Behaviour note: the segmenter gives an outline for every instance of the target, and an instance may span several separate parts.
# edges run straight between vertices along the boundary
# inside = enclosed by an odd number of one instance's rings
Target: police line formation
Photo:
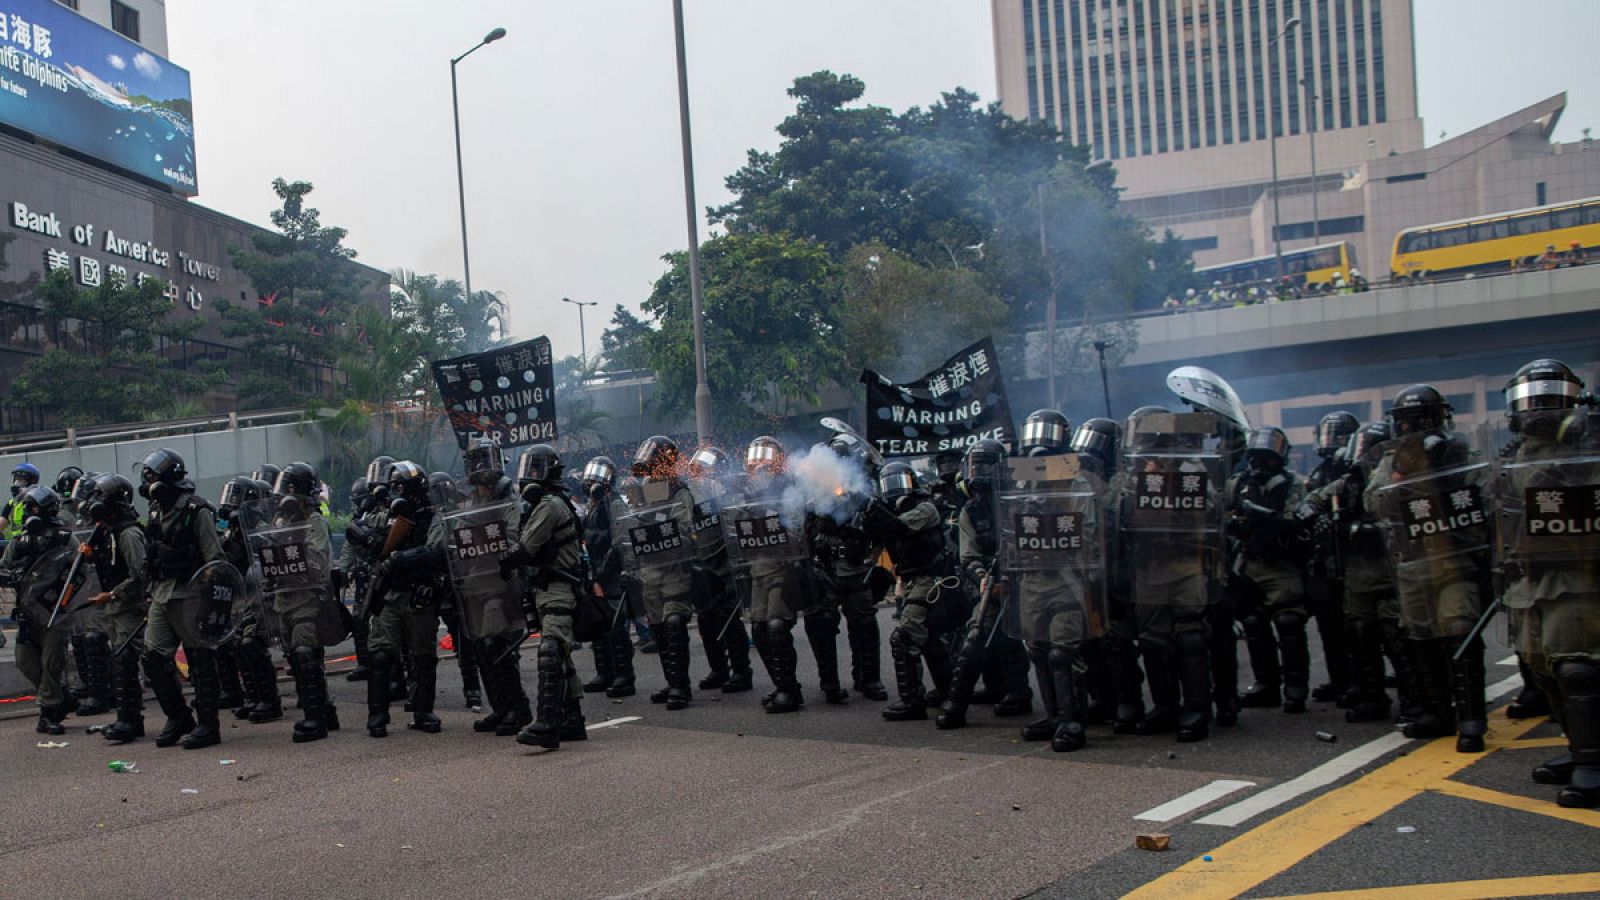
[[[892,595],[898,609],[889,642],[896,695],[882,718],[962,728],[973,704],[992,703],[995,716],[1031,716],[1036,691],[1044,714],[1020,733],[1064,753],[1086,746],[1087,726],[1198,742],[1251,707],[1303,713],[1310,698],[1337,702],[1350,722],[1395,720],[1410,738],[1455,736],[1459,752],[1481,752],[1486,730],[1483,627],[1502,609],[1526,679],[1511,716],[1554,715],[1570,748],[1532,773],[1570,807],[1600,805],[1600,411],[1570,367],[1547,358],[1524,365],[1504,389],[1511,441],[1497,452],[1453,427],[1451,405],[1427,384],[1399,391],[1382,423],[1333,412],[1318,425],[1318,466],[1305,479],[1288,469],[1289,443],[1278,427],[1250,428],[1233,390],[1213,375],[1173,386],[1185,409],[1137,408],[1125,423],[1093,418],[1075,429],[1051,409],[1028,416],[1014,456],[992,439],[936,461],[937,477],[883,457],[841,422],[828,442],[793,455],[770,436],[749,443],[741,465],[714,446],[686,454],[665,436],[645,439],[626,473],[603,456],[589,460],[570,494],[559,454],[547,444],[526,449],[509,478],[499,448],[478,440],[465,451],[465,482],[382,456],[350,488],[356,514],[335,560],[316,471],[302,461],[228,481],[215,508],[197,495],[180,456],[159,448],[139,465],[140,480],[65,470],[52,491],[26,463],[13,472],[12,539],[0,567],[18,597],[18,666],[38,686],[40,733],[62,734],[64,717],[117,711],[103,737],[118,744],[143,738],[141,670],[165,717],[154,743],[195,749],[219,743],[221,709],[254,723],[283,717],[270,648],[286,656],[299,700],[294,742],[321,740],[341,725],[327,689],[322,650],[355,635],[370,737],[386,737],[393,702],[404,701],[412,730],[440,732],[435,709],[439,620],[455,635],[467,702],[491,707],[472,728],[548,749],[585,738],[584,693],[635,694],[630,618],[644,615],[658,644],[665,686],[649,698],[672,711],[691,705],[690,623],[696,623],[710,671],[699,690],[752,691],[751,645],[768,673],[767,714],[803,709],[794,627],[803,622],[826,703],[846,703],[836,638],[845,624],[853,691],[883,702],[877,607]],[[1330,681],[1312,689],[1308,620],[1316,619]],[[571,652],[577,640],[592,644],[596,677],[580,682]],[[537,679],[530,704],[519,657],[531,634]],[[1246,644],[1253,683],[1239,692],[1236,622]],[[64,688],[70,653],[86,684],[82,700]],[[186,701],[174,658],[184,646],[194,698]],[[149,503],[141,523],[134,493]]]

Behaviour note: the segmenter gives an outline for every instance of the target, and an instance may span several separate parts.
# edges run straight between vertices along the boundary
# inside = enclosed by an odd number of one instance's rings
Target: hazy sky
[[[451,122],[449,61],[498,25],[509,37],[478,51],[458,66],[474,288],[503,291],[511,303],[513,331],[522,336],[550,334],[560,354],[578,352],[577,312],[560,297],[601,302],[586,314],[590,353],[614,304],[638,305],[664,268],[660,255],[686,246],[670,1],[666,0],[226,0],[166,0],[171,58],[192,71],[201,204],[262,225],[275,204],[268,184],[276,176],[313,181],[324,222],[346,227],[363,263],[460,277],[461,259]],[[774,127],[793,107],[785,91],[796,76],[825,68],[863,78],[869,101],[896,109],[929,103],[956,85],[995,97],[990,0],[685,0],[699,207],[725,202],[724,177],[743,163],[747,149],[776,147]],[[1584,125],[1600,125],[1600,85],[1593,59],[1600,14],[1598,0],[1416,0],[1419,99],[1430,144],[1442,130],[1454,135],[1564,89],[1570,100],[1557,137],[1573,141]]]

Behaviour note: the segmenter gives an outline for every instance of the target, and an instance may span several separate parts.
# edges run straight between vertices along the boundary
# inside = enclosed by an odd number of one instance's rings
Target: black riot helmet
[[[351,484],[349,490],[349,499],[352,509],[362,511],[370,498],[370,484],[367,478],[363,476],[355,479]]]
[[[939,480],[952,484],[963,469],[964,453],[954,450],[944,450],[934,456],[934,470]]]
[[[910,465],[902,462],[891,462],[882,467],[879,473],[878,482],[880,494],[885,501],[898,506],[905,500],[921,492],[916,473]]]
[[[505,468],[504,451],[491,439],[485,436],[472,439],[464,455],[464,459],[468,482],[475,486],[494,486],[504,476]]]
[[[1054,409],[1041,409],[1029,414],[1023,425],[1019,446],[1020,454],[1029,456],[1052,455],[1066,451],[1071,435],[1071,426],[1066,416]]]
[[[85,474],[76,481],[69,499],[77,505],[78,509],[86,512],[89,504],[96,496],[97,492],[96,487],[101,473],[90,472]]]
[[[632,475],[653,480],[662,481],[678,477],[678,468],[681,456],[678,446],[671,438],[661,435],[653,435],[641,442],[636,451],[631,469]]]
[[[257,481],[246,476],[237,476],[224,484],[218,501],[219,511],[225,516],[229,516],[235,511],[245,508],[262,498]]]
[[[64,499],[71,498],[73,491],[78,483],[84,476],[83,470],[76,466],[67,466],[60,470],[55,481],[54,489],[58,496]]]
[[[278,466],[268,463],[263,463],[252,470],[250,477],[254,480],[263,481],[276,488],[282,469]]]
[[[112,473],[100,476],[94,480],[93,495],[87,510],[91,520],[100,523],[109,522],[121,518],[131,521],[137,517],[133,504],[135,492],[132,482],[127,478],[119,474]]]
[[[962,462],[961,481],[968,492],[991,490],[999,476],[1006,456],[1005,446],[995,439],[980,439],[968,447]]]
[[[1350,465],[1373,465],[1378,461],[1382,446],[1393,438],[1393,430],[1388,422],[1376,422],[1365,425],[1352,435],[1346,448],[1345,458]]]
[[[33,485],[23,492],[21,499],[24,517],[23,527],[28,534],[39,534],[51,527],[58,527],[61,502],[59,495],[53,489],[38,485]]]
[[[531,483],[535,483],[548,485],[559,483],[564,471],[564,466],[557,451],[549,444],[537,444],[528,448],[518,460],[517,475],[518,484],[524,487]]]
[[[1527,363],[1514,374],[1504,389],[1505,404],[1510,430],[1514,433],[1553,437],[1562,431],[1562,425],[1570,418],[1578,422],[1583,417],[1572,417],[1572,413],[1584,399],[1584,383],[1568,366],[1559,360],[1544,358]]]
[[[1438,390],[1427,384],[1417,384],[1407,387],[1398,393],[1388,412],[1388,419],[1395,434],[1399,436],[1437,430],[1447,431],[1451,428],[1453,408]]]
[[[396,462],[390,467],[389,482],[389,493],[396,501],[403,499],[420,508],[428,506],[430,498],[427,473],[417,464],[408,460]]]
[[[466,498],[449,472],[437,471],[428,474],[429,491],[432,504],[437,508],[445,509],[452,508],[460,504]]]
[[[374,490],[389,484],[391,471],[397,461],[393,456],[381,455],[374,458],[368,465],[365,476],[369,484]]]
[[[596,456],[587,462],[583,470],[580,481],[585,491],[591,494],[598,488],[610,489],[614,486],[617,474],[615,464],[608,456]]]
[[[1341,410],[1325,414],[1319,422],[1317,429],[1317,452],[1319,456],[1330,457],[1338,450],[1345,447],[1349,439],[1360,427],[1359,421],[1352,413]]]
[[[733,473],[734,468],[732,459],[721,449],[715,446],[707,446],[695,451],[689,462],[689,472],[692,477],[702,479],[712,479],[725,478]]]
[[[1166,408],[1158,406],[1142,406],[1131,412],[1127,418],[1125,432],[1129,449],[1133,451],[1150,450],[1160,446],[1160,434],[1152,431],[1142,431],[1137,427],[1140,420],[1152,416],[1170,413]]]
[[[1259,426],[1251,432],[1246,449],[1246,460],[1252,469],[1280,470],[1288,463],[1291,445],[1282,429],[1272,426]]]
[[[745,453],[745,468],[747,473],[765,472],[771,474],[782,473],[786,467],[786,452],[781,442],[770,436],[763,435],[756,438],[747,446]]]
[[[853,460],[871,477],[875,475],[882,462],[881,456],[856,434],[841,432],[832,436],[827,443],[828,448],[842,458]]]
[[[1095,460],[1100,464],[1102,475],[1115,469],[1120,450],[1122,430],[1117,422],[1108,418],[1099,417],[1089,419],[1080,424],[1074,432],[1070,444],[1070,449],[1081,456]]]
[[[300,461],[296,461],[283,468],[274,483],[273,493],[281,495],[291,495],[308,498],[315,498],[321,486],[316,471],[310,464]]]
[[[187,477],[186,465],[180,455],[168,448],[159,448],[147,454],[140,463],[141,480],[147,485],[158,482],[169,484],[176,484]]]

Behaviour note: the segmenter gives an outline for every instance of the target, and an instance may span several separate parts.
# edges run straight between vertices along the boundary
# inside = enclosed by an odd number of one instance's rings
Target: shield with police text
[[[1208,412],[1171,413],[1158,411],[1130,419],[1120,489],[1120,523],[1128,564],[1147,587],[1136,600],[1142,604],[1174,603],[1186,605],[1213,600],[1209,587],[1220,574],[1223,544],[1223,499],[1229,469],[1218,447],[1217,416]]]
[[[815,606],[815,587],[803,515],[786,514],[776,496],[746,497],[722,506],[723,533],[738,592],[748,592],[752,622],[773,618],[792,619]]]
[[[203,565],[187,584],[177,590],[169,600],[168,611],[174,629],[185,646],[206,649],[214,649],[232,637],[247,614],[252,597],[239,570],[226,561],[218,560]]]
[[[1520,454],[1514,459],[1501,461],[1494,475],[1493,502],[1501,592],[1505,605],[1524,620],[1518,627],[1518,650],[1524,653],[1586,655],[1600,650],[1600,592],[1600,456],[1569,446],[1549,452]]]
[[[1078,468],[1075,456],[1010,459],[998,490],[998,557],[1001,570],[1016,586],[1004,620],[1009,634],[1025,641],[1071,643],[1103,635],[1106,627],[1104,482]]]
[[[527,628],[521,600],[522,586],[518,578],[507,580],[500,576],[500,560],[515,549],[515,529],[520,512],[516,505],[508,502],[465,509],[442,517],[446,540],[446,561],[468,634],[474,639],[509,638],[519,643]]]
[[[269,598],[283,593],[326,590],[328,586],[329,566],[325,552],[313,552],[310,540],[311,522],[264,528],[247,534],[247,539],[256,561],[260,567],[262,593]]]
[[[1465,635],[1477,621],[1487,600],[1491,543],[1490,470],[1475,435],[1427,433],[1407,435],[1393,442],[1393,447],[1374,473],[1378,516],[1400,594],[1402,625],[1418,639]]]

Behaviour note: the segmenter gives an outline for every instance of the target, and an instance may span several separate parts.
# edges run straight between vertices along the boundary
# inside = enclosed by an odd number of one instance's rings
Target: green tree
[[[721,431],[734,434],[759,430],[792,413],[798,401],[815,402],[821,385],[846,381],[835,310],[838,294],[833,262],[820,244],[782,235],[729,234],[706,241],[701,252],[707,378]],[[694,409],[695,376],[687,252],[668,254],[669,267],[644,305],[659,327],[645,338],[651,366],[658,376],[658,401],[664,410],[688,415]]]
[[[81,426],[136,421],[198,412],[198,397],[222,380],[215,362],[203,362],[188,370],[161,352],[161,339],[178,340],[192,335],[200,325],[198,318],[174,319],[174,304],[163,295],[161,283],[151,280],[137,287],[107,282],[92,290],[79,290],[65,272],[54,272],[43,282],[38,293],[45,314],[53,318],[79,322],[75,330],[62,333],[62,344],[27,363],[10,387],[14,401],[39,404],[55,410],[62,425]]]
[[[610,327],[604,330],[601,337],[603,359],[605,368],[611,371],[625,371],[649,368],[649,351],[647,340],[653,329],[645,322],[621,304],[617,304],[613,312]]]
[[[253,236],[253,249],[229,247],[234,266],[247,276],[261,300],[256,304],[237,304],[223,299],[217,303],[224,335],[237,340],[245,351],[248,365],[234,374],[245,403],[265,402],[280,406],[287,400],[312,397],[320,386],[313,367],[331,365],[350,349],[351,336],[344,326],[362,304],[367,275],[351,263],[356,251],[342,245],[347,233],[343,228],[323,226],[319,211],[304,204],[313,187],[308,181],[287,182],[280,177],[271,184],[282,205],[270,216],[279,233]]]

